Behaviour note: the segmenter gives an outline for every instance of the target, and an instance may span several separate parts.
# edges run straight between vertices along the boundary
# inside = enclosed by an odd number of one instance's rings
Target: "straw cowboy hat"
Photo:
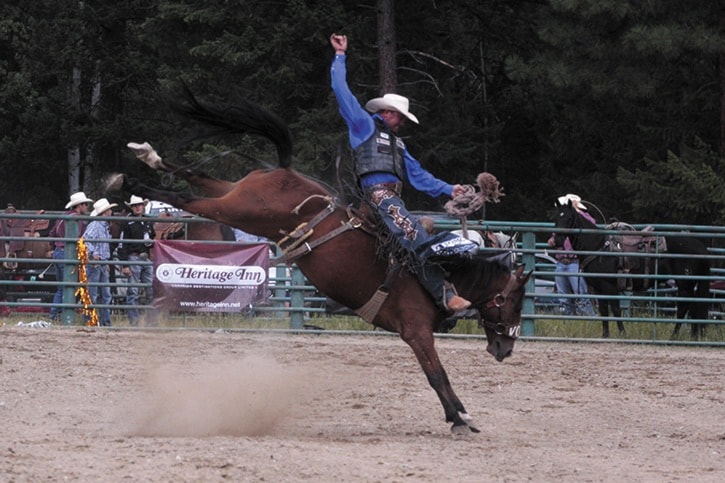
[[[101,198],[93,204],[94,208],[92,212],[91,211],[91,216],[96,216],[101,214],[108,210],[118,206],[116,203],[111,203],[105,198]]]
[[[587,211],[586,206],[582,203],[581,199],[578,195],[574,194],[567,194],[558,198],[558,203],[561,205],[566,205],[571,200],[572,205],[575,209],[580,210]]]
[[[65,205],[65,209],[69,209],[81,204],[86,203],[93,203],[93,200],[87,197],[84,192],[73,193],[70,197],[70,201]]]
[[[135,195],[131,195],[130,200],[124,203],[129,207],[140,204],[146,205],[150,202],[149,201],[148,199],[144,199],[140,197]]]
[[[416,116],[409,112],[409,101],[406,97],[395,94],[385,94],[383,97],[375,98],[368,102],[365,107],[368,111],[374,113],[383,110],[391,110],[396,111],[402,114],[413,122],[420,124]]]

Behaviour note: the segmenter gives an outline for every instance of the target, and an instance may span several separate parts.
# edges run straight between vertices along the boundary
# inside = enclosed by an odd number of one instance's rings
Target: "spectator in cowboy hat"
[[[587,285],[583,277],[571,275],[580,273],[579,257],[574,251],[569,237],[564,238],[563,246],[556,246],[554,234],[547,242],[552,248],[564,252],[555,254],[556,262],[555,274],[561,274],[555,276],[555,285],[557,293],[571,295],[588,293]],[[579,315],[590,316],[594,315],[594,310],[590,299],[581,299],[566,297],[559,298],[560,304],[559,309],[562,315]],[[557,198],[558,205],[566,205],[570,203],[575,210],[595,223],[594,219],[587,213],[587,209],[578,195],[574,194],[567,194]]]
[[[570,201],[572,205],[579,213],[585,214],[588,219],[594,223],[596,223],[594,219],[589,215],[586,206],[582,202],[581,197],[575,194],[568,194],[558,197],[558,201],[560,205],[565,205]]]
[[[93,200],[87,197],[84,192],[76,192],[71,195],[69,200],[65,207],[66,211],[65,214],[71,216],[86,215]],[[52,256],[53,260],[61,260],[53,263],[57,282],[62,282],[64,279],[65,257],[65,241],[53,241],[53,252]],[[50,311],[50,319],[56,321],[60,320],[60,316],[62,309],[57,305],[63,303],[63,286],[59,285],[54,296],[53,303],[54,304]],[[66,234],[66,226],[65,219],[58,219],[49,232],[49,237],[56,238],[64,238]],[[85,228],[85,221],[78,221],[78,237],[83,236]]]
[[[120,241],[117,252],[119,259],[130,263],[123,265],[122,274],[126,276],[130,285],[126,292],[126,302],[130,307],[141,304],[150,305],[153,301],[153,290],[151,285],[153,281],[153,266],[147,262],[150,258],[150,251],[153,246],[153,241],[156,235],[152,223],[144,219],[144,208],[150,201],[133,194],[125,204],[131,209],[128,220],[121,223]],[[128,308],[127,313],[130,326],[139,326],[140,311],[135,308]],[[155,314],[152,309],[146,313],[146,325],[155,325]],[[148,285],[140,288],[139,284]]]
[[[398,133],[407,120],[417,124],[419,119],[409,111],[409,100],[405,97],[391,92],[371,100],[363,108],[348,86],[346,76],[346,52],[348,44],[346,35],[331,34],[330,42],[336,54],[330,68],[332,88],[342,116],[348,127],[349,140],[354,154],[354,170],[364,196],[384,223],[397,246],[397,251],[410,260],[416,276],[421,284],[429,293],[440,309],[453,312],[461,311],[470,307],[471,302],[458,295],[452,285],[446,281],[443,269],[432,260],[437,257],[456,256],[469,256],[478,249],[477,245],[459,236],[446,232],[429,235],[420,223],[419,218],[409,213],[400,196],[403,182],[407,182],[416,189],[434,198],[443,195],[452,196],[465,193],[464,187],[447,183],[434,177],[410,154]]]
[[[90,294],[93,304],[110,305],[112,301],[111,287],[109,286],[111,265],[107,264],[111,258],[110,242],[101,240],[111,240],[110,224],[109,220],[92,220],[85,231],[84,237],[89,260],[86,271]],[[106,198],[102,198],[94,203],[91,216],[99,216],[106,217],[112,215],[112,208],[119,206],[114,203],[110,203]],[[101,307],[99,311],[99,326],[111,326],[110,307]]]

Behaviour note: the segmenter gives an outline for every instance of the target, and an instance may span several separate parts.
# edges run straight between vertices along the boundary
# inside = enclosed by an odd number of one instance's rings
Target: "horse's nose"
[[[502,362],[506,358],[511,356],[513,352],[513,348],[507,344],[502,344],[500,340],[497,338],[488,344],[486,349],[498,362]]]
[[[513,351],[512,349],[508,349],[507,351],[502,351],[496,358],[498,362],[501,362],[512,355]]]

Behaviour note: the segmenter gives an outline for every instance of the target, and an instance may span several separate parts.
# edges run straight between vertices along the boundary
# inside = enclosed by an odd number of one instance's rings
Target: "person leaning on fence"
[[[65,215],[76,216],[81,215],[86,215],[93,200],[87,197],[84,192],[77,192],[72,194],[69,201],[65,206]],[[65,266],[65,241],[52,241],[53,249],[52,259],[57,261],[53,263],[57,282],[62,282],[64,278]],[[53,305],[50,311],[50,319],[54,321],[60,320],[60,315],[62,310],[59,306],[63,301],[63,286],[59,284],[53,299]],[[66,231],[66,223],[65,219],[58,219],[49,232],[49,237],[54,238],[64,238]],[[85,221],[78,221],[78,237],[84,236],[85,225]]]
[[[418,120],[409,110],[409,100],[405,97],[392,93],[370,100],[363,108],[350,90],[346,78],[346,66],[347,36],[332,34],[329,40],[336,53],[331,66],[331,84],[342,116],[348,127],[350,144],[353,149],[354,169],[365,198],[376,211],[399,246],[413,262],[413,269],[420,283],[431,295],[440,308],[454,312],[467,309],[472,303],[457,294],[452,286],[445,281],[445,274],[440,266],[431,262],[431,258],[452,255],[466,255],[476,251],[477,247],[474,243],[446,232],[430,235],[420,224],[419,219],[408,212],[400,196],[403,181],[407,181],[416,189],[434,197],[442,195],[452,196],[466,191],[462,186],[449,184],[436,178],[422,167],[418,161],[410,155],[398,133],[407,119],[417,124]]]
[[[150,305],[153,301],[153,291],[151,286],[143,287],[143,291],[139,284],[152,284],[153,278],[153,266],[147,263],[133,263],[149,261],[155,235],[153,225],[150,221],[144,220],[144,209],[149,200],[132,195],[129,201],[125,203],[131,211],[128,216],[128,220],[121,223],[120,239],[117,251],[119,260],[129,262],[122,266],[122,274],[128,278],[129,286],[126,291],[126,303],[130,306],[141,305]],[[130,326],[138,326],[140,315],[138,308],[130,307],[127,311]],[[153,325],[156,321],[155,313],[152,309],[146,313],[146,325]],[[145,296],[141,299],[142,292]]]
[[[580,274],[579,256],[574,252],[569,236],[564,238],[563,246],[556,246],[554,234],[552,234],[547,243],[554,249],[564,252],[555,254],[556,262],[555,274]],[[562,275],[555,275],[555,284],[557,293],[573,295],[578,294],[587,294],[588,290],[586,282],[582,276]],[[559,301],[562,315],[579,315],[590,316],[594,315],[594,310],[590,299],[566,298],[561,297]],[[559,205],[566,205],[570,201],[575,210],[594,223],[597,223],[587,212],[586,206],[581,202],[581,198],[574,194],[567,194],[558,198]]]
[[[92,304],[110,305],[112,301],[111,287],[109,286],[111,265],[97,262],[108,262],[111,257],[110,242],[101,240],[111,240],[110,224],[109,220],[92,220],[86,228],[84,235],[88,257],[88,262],[86,270]],[[91,216],[111,216],[112,209],[118,205],[110,202],[104,197],[94,203]],[[99,309],[99,326],[111,326],[110,308],[104,307]]]

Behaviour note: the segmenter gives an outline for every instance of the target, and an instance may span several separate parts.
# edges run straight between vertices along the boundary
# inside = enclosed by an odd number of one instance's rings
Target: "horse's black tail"
[[[277,150],[279,166],[285,168],[290,167],[292,160],[292,140],[288,126],[282,119],[272,112],[257,104],[245,99],[236,105],[226,106],[217,106],[200,102],[186,86],[184,86],[184,96],[186,103],[170,103],[173,109],[188,117],[219,128],[217,134],[236,133],[258,135],[266,138],[275,144]]]

